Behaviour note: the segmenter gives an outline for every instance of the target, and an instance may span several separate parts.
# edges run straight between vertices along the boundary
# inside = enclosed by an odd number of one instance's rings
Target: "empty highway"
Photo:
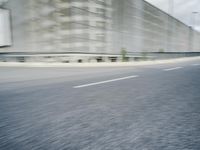
[[[39,68],[35,67],[31,68],[19,67],[0,67],[0,150],[200,150],[200,60],[194,60],[195,61],[177,62],[166,64],[149,65],[130,67],[68,68]]]

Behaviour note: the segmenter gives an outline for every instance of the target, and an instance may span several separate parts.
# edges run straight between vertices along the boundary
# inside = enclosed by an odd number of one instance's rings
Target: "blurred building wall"
[[[148,3],[140,0],[113,0],[113,9],[115,13],[113,13],[113,26],[114,34],[113,39],[116,39],[113,43],[114,49],[118,49],[118,47],[126,48],[129,52],[138,52],[136,51],[143,52],[185,52],[200,51],[200,33],[196,31],[184,24],[180,21],[174,18]],[[118,42],[118,45],[114,44]]]
[[[13,41],[12,46],[7,48],[1,48],[0,52],[36,52],[41,53],[45,52],[54,53],[60,52],[89,53],[120,53],[121,49],[125,49],[129,52],[187,52],[200,51],[200,34],[181,22],[148,3],[141,0],[10,0],[2,7],[11,11],[11,18]]]

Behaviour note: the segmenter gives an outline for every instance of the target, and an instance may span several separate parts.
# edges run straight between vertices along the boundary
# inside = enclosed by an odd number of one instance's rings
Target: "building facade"
[[[194,30],[166,13],[146,2],[142,0],[10,0],[2,5],[2,9],[10,10],[11,18],[12,44],[8,47],[1,48],[0,52],[28,52],[41,53],[72,53],[107,54],[119,55],[122,49],[126,49],[127,52],[132,53],[169,52],[200,52],[200,33]]]
[[[11,11],[13,22],[12,26],[14,39],[13,42],[13,47],[8,49],[19,51],[20,48],[22,52],[23,51],[56,52],[89,52],[93,53],[102,52],[106,52],[110,51],[109,44],[108,44],[111,39],[110,32],[112,24],[111,23],[112,19],[111,0],[105,0],[107,1],[99,0],[36,0],[15,0],[15,2],[9,1],[6,5]],[[20,41],[14,40],[18,38]]]

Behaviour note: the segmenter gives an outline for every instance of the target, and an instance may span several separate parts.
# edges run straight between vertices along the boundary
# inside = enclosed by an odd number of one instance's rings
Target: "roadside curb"
[[[200,60],[200,59],[199,55],[198,57],[192,57],[188,58],[188,57],[172,59],[164,60],[145,61],[135,62],[117,62],[109,63],[105,62],[99,63],[64,63],[29,63],[11,62],[0,62],[0,67],[65,67],[69,68],[80,67],[126,67],[139,66],[152,65],[163,64],[170,63],[183,62],[196,60]]]

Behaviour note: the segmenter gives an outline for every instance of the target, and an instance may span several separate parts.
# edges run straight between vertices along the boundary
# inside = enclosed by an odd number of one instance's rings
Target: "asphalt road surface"
[[[113,68],[109,67],[93,68],[24,68],[0,67],[0,150],[200,150],[200,60],[179,63],[134,67],[117,67]]]

